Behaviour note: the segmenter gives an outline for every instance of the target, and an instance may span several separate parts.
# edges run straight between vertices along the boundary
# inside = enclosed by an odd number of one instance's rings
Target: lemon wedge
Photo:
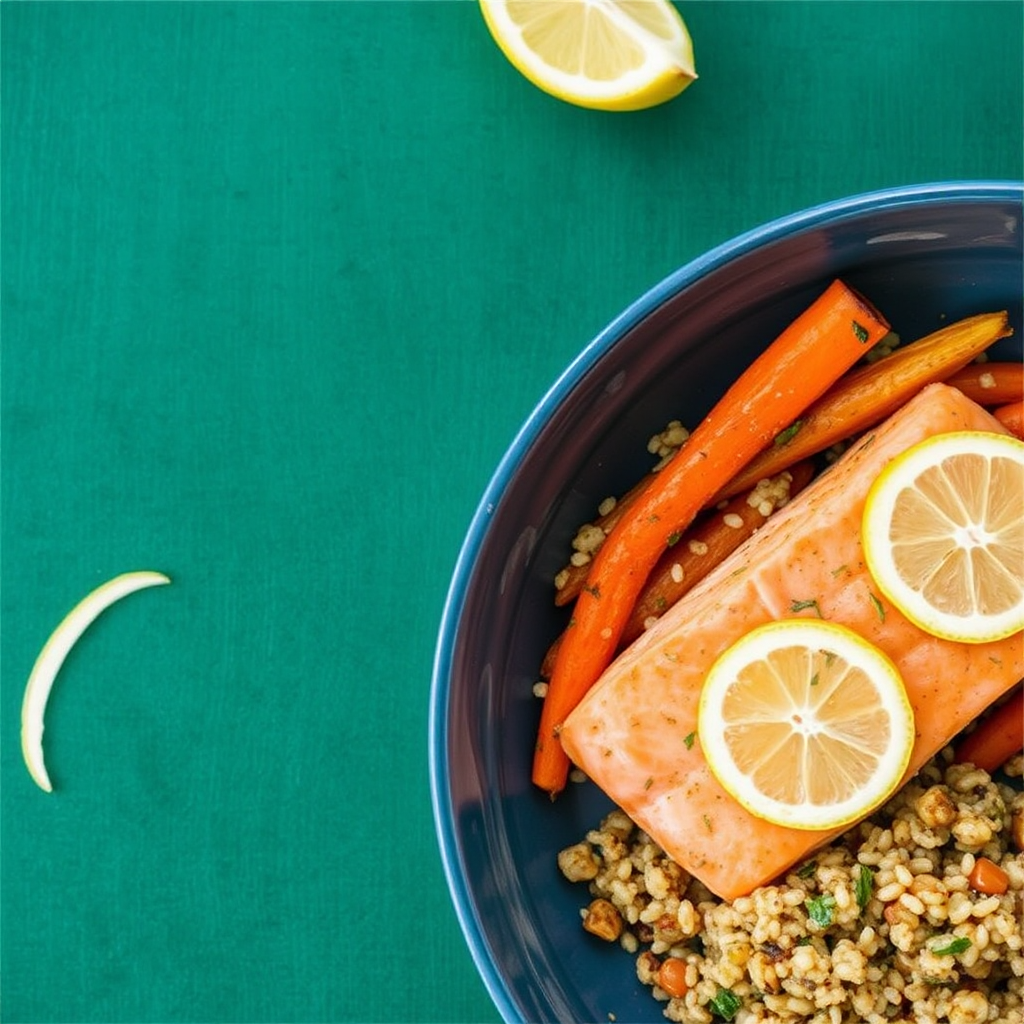
[[[843,827],[868,815],[897,789],[908,767],[915,740],[913,712],[898,670],[886,654],[847,627],[825,621],[794,619],[768,623],[746,634],[723,653],[712,666],[702,690],[698,712],[698,734],[709,768],[725,789],[753,815],[797,830],[827,830]]]
[[[532,83],[558,99],[587,108],[618,111],[638,110],[666,102],[681,93],[696,77],[692,42],[684,21],[669,0],[479,0],[487,28],[510,62]]]
[[[980,643],[1002,639],[1024,628],[1024,442],[1007,435],[976,431],[961,431],[937,435],[915,445],[892,461],[880,474],[868,492],[862,524],[862,541],[867,567],[881,590],[904,616],[932,635],[967,643]]]
[[[31,777],[44,791],[52,792],[52,785],[45,765],[42,742],[46,704],[55,679],[68,653],[87,628],[107,607],[136,590],[169,583],[169,578],[159,572],[137,571],[122,574],[108,581],[83,598],[63,619],[45,643],[31,671],[23,699],[21,721],[21,742],[24,761]]]

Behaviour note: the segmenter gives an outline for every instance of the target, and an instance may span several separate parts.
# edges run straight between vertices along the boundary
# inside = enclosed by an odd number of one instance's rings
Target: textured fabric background
[[[1022,178],[1021,3],[680,3],[695,40],[700,81],[668,107],[614,116],[564,106],[531,87],[507,64],[486,33],[475,2],[5,3],[2,7],[2,794],[2,1019],[11,1022],[495,1021],[450,908],[434,837],[426,773],[427,700],[434,639],[449,575],[479,494],[516,429],[562,368],[615,314],[669,271],[734,234],[810,204],[881,186],[966,177]],[[133,596],[98,620],[69,658],[50,701],[45,747],[57,791],[47,797],[28,780],[17,744],[23,683],[48,632],[81,596],[114,573],[142,567],[167,571],[174,584]]]

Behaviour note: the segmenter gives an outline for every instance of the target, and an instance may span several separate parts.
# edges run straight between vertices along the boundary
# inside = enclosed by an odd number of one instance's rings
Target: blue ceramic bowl
[[[601,498],[627,490],[649,467],[646,440],[673,417],[693,426],[748,362],[836,276],[870,297],[904,339],[912,340],[960,317],[995,309],[1009,309],[1016,337],[1001,344],[1000,355],[1020,359],[1022,327],[1022,185],[1010,182],[929,184],[873,193],[812,208],[750,231],[676,271],[629,307],[584,349],[539,403],[502,459],[473,518],[456,566],[440,628],[431,698],[429,757],[436,828],[451,894],[470,952],[499,1013],[505,1021],[662,1021],[661,1008],[637,981],[631,956],[582,932],[578,911],[587,901],[586,887],[568,884],[557,871],[556,852],[593,828],[610,805],[594,785],[570,786],[554,803],[533,788],[528,777],[540,703],[531,694],[542,656],[568,617],[553,606],[552,576],[562,566],[577,525],[591,518]]]

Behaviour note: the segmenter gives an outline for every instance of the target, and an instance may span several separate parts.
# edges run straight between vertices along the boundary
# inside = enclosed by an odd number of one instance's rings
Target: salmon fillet
[[[929,636],[900,614],[880,593],[865,567],[860,540],[860,523],[867,491],[882,469],[895,456],[930,435],[966,429],[1006,432],[994,417],[954,388],[934,383],[850,449],[637,640],[606,671],[565,723],[560,738],[570,758],[678,863],[722,898],[732,899],[770,881],[843,830],[803,831],[776,825],[749,814],[720,785],[709,770],[695,729],[702,680],[717,657],[744,634],[767,621],[816,615],[846,625],[886,652],[900,668],[915,715],[916,739],[907,778],[1024,675],[1024,633],[988,644],[968,645]]]

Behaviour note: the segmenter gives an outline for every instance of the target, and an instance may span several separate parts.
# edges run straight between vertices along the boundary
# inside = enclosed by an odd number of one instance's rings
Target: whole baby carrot
[[[543,705],[533,764],[533,783],[553,796],[565,786],[569,763],[558,737],[563,722],[612,660],[635,601],[658,559],[708,502],[751,459],[793,421],[890,329],[883,317],[838,279],[779,335],[731,387],[629,509],[599,549],[559,649]]]
[[[944,382],[956,388],[977,403],[988,408],[1024,399],[1024,369],[1020,362],[992,362],[990,363],[971,363],[947,378]]]
[[[955,756],[958,763],[969,763],[992,773],[1015,754],[1020,753],[1024,747],[1024,690],[1018,688],[1011,698],[991,711],[955,748]]]
[[[999,406],[992,410],[994,416],[1012,433],[1018,438],[1024,440],[1024,399],[1018,401]]]

